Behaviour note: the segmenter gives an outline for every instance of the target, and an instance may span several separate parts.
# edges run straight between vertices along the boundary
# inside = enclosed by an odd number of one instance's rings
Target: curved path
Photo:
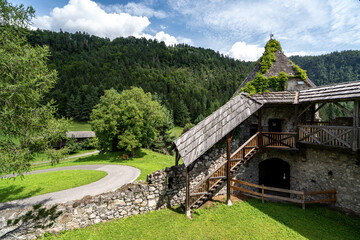
[[[101,179],[95,182],[89,184],[74,188],[51,193],[46,194],[18,200],[10,201],[11,202],[0,203],[0,210],[11,208],[21,208],[31,206],[38,203],[41,203],[45,205],[49,205],[57,203],[63,203],[68,201],[77,200],[82,198],[87,195],[95,195],[100,194],[106,192],[113,191],[125,184],[129,183],[133,181],[139,176],[141,171],[138,169],[133,167],[122,165],[103,165],[99,164],[95,165],[83,165],[62,167],[33,171],[28,174],[32,174],[65,170],[97,170],[104,171],[108,173],[108,175]]]

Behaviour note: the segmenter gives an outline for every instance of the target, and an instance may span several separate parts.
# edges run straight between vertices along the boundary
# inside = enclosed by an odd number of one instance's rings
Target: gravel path
[[[99,164],[95,165],[83,165],[63,167],[40,170],[30,172],[30,174],[49,172],[64,170],[98,170],[107,172],[109,174],[107,176],[95,182],[89,184],[74,188],[46,194],[28,198],[19,200],[9,201],[11,202],[0,203],[0,210],[11,208],[21,208],[34,205],[34,204],[41,203],[45,205],[49,205],[57,203],[63,203],[68,201],[77,200],[82,198],[87,195],[95,195],[100,194],[106,192],[113,191],[125,184],[129,183],[133,181],[139,176],[141,171],[138,169],[133,167],[122,165],[106,165]]]

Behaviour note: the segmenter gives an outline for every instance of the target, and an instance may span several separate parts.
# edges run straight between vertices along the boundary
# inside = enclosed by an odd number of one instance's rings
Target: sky
[[[32,5],[36,12],[36,17],[33,21],[32,28],[73,32],[79,31],[111,39],[130,36],[141,37],[163,41],[168,45],[183,43],[198,47],[209,48],[237,59],[248,61],[255,61],[262,55],[266,43],[270,38],[271,32],[281,44],[286,55],[316,55],[345,50],[360,50],[360,0],[210,0],[137,0],[131,1],[117,0],[7,0],[14,4]]]

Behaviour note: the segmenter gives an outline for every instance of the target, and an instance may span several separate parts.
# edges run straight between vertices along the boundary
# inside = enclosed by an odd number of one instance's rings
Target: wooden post
[[[264,184],[262,184],[262,203],[264,203]]]
[[[231,154],[231,150],[230,146],[231,142],[231,139],[230,132],[227,136],[227,205],[231,206],[232,205],[230,197],[231,183],[231,175],[230,171],[231,165],[231,157],[230,159]]]
[[[337,190],[333,189],[332,198],[332,207],[335,207],[336,199],[336,191]]]
[[[258,133],[259,131],[258,140],[258,145],[259,149],[261,149],[263,145],[262,127],[262,111],[263,110],[259,109],[258,127]]]
[[[352,144],[352,149],[353,151],[357,151],[359,148],[359,129],[360,125],[359,114],[359,101],[354,101],[353,119],[353,132],[352,137],[353,135]]]
[[[180,158],[178,150],[176,148],[175,153],[176,153],[175,158],[175,166],[177,166]]]
[[[311,116],[309,117],[311,117],[310,121],[310,125],[313,125],[315,118],[315,112],[316,104],[313,104],[310,109],[310,112]]]
[[[305,210],[305,194],[302,194],[302,209]]]
[[[186,216],[189,218],[191,218],[190,200],[190,166],[186,167],[186,174],[187,172],[186,177]]]
[[[295,148],[299,148],[298,144],[299,134],[299,130],[298,125],[299,119],[298,115],[299,109],[299,105],[296,105],[295,108],[295,123],[294,121],[295,127],[295,133],[296,131],[295,140]]]

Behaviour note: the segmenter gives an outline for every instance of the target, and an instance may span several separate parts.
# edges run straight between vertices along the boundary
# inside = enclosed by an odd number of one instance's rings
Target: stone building
[[[305,204],[316,202],[328,202],[340,207],[360,214],[360,187],[359,120],[360,81],[357,81],[318,87],[307,77],[305,72],[293,63],[285,56],[276,40],[270,40],[265,48],[265,53],[229,101],[201,122],[178,138],[175,142],[177,154],[176,163],[181,156],[187,171],[186,204],[187,213],[201,205],[219,192],[226,192],[229,205],[231,191],[237,191],[263,199],[274,199],[299,203],[305,208]],[[334,103],[350,115],[341,122],[322,122],[317,112],[328,103]],[[275,88],[284,75],[287,81],[281,90]],[[350,110],[344,107],[340,102],[352,102],[354,107]],[[257,90],[249,94],[243,90]],[[240,131],[240,135],[236,138],[232,136]],[[227,147],[218,145],[225,142]]]

